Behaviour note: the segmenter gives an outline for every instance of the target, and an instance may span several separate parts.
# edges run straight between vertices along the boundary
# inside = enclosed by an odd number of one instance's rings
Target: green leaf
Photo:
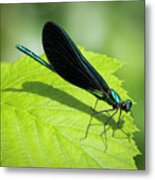
[[[1,83],[2,92],[1,109],[1,166],[8,166],[33,167],[75,168],[92,168],[115,169],[137,169],[135,164],[134,157],[140,153],[133,139],[133,136],[137,129],[130,114],[123,113],[123,117],[122,126],[118,129],[116,126],[118,115],[107,125],[106,130],[107,141],[105,141],[105,136],[100,137],[100,133],[103,132],[103,123],[110,114],[104,114],[95,116],[86,139],[81,140],[85,135],[86,131],[92,111],[90,106],[94,106],[96,99],[94,96],[84,90],[74,86],[64,80],[55,73],[37,63],[27,56],[24,56],[14,63],[1,63],[2,72]],[[84,48],[80,48],[83,54],[105,79],[111,88],[115,89],[119,93],[123,99],[129,98],[126,91],[121,86],[122,82],[113,73],[122,66],[121,62],[107,56],[86,51]],[[96,110],[106,109],[110,107],[104,102],[100,100]],[[108,147],[104,153],[106,143]],[[129,134],[131,138],[129,139]]]

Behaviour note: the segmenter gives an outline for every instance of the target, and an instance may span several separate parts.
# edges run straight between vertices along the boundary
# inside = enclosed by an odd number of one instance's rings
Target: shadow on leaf
[[[90,106],[87,105],[82,102],[71,95],[59,89],[53,87],[53,86],[45,84],[41,82],[31,81],[30,81],[22,84],[22,89],[10,88],[4,89],[3,92],[9,91],[14,92],[26,92],[40,95],[41,96],[50,98],[50,99],[58,102],[67,106],[78,110],[88,114],[89,114],[91,117],[92,113]],[[101,114],[94,117],[100,122],[104,123],[104,122],[107,118],[108,117],[104,114]],[[108,125],[112,128],[113,132],[117,130],[118,128],[114,119],[111,119]],[[124,123],[120,124],[119,129],[122,129],[123,124]]]

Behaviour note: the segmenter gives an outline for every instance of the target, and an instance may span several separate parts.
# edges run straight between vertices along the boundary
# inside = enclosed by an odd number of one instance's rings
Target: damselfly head
[[[121,109],[125,111],[126,112],[130,111],[130,110],[132,106],[132,101],[130,100],[126,100],[122,102],[121,103]]]

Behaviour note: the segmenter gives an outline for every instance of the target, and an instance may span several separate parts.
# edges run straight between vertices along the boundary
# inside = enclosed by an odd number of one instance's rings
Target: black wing
[[[47,57],[49,61],[53,66],[55,71],[62,77],[66,80],[75,85],[79,87],[87,90],[92,92],[96,90],[103,93],[104,92],[108,92],[109,88],[107,84],[103,78],[101,76],[84,57],[76,46],[64,30],[60,27],[54,23],[50,22],[47,22],[44,27],[43,30],[43,46]]]

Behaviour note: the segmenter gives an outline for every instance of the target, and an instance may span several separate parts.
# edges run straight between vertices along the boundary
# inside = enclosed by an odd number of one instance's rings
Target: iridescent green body
[[[98,100],[102,100],[109,104],[113,109],[108,109],[97,112],[93,111],[93,113],[91,117],[86,131],[85,138],[87,137],[88,132],[92,119],[95,114],[114,111],[111,116],[107,118],[104,122],[104,131],[99,135],[105,134],[105,142],[106,140],[106,132],[105,127],[118,111],[119,109],[120,112],[117,124],[119,124],[121,119],[120,120],[122,110],[126,112],[130,111],[132,104],[131,100],[122,101],[118,93],[114,90],[109,87],[107,83],[104,79],[96,70],[85,58],[69,36],[61,27],[56,24],[52,22],[47,22],[43,29],[43,33],[42,37],[44,50],[46,55],[49,62],[48,63],[34,53],[32,51],[21,45],[16,46],[19,50],[23,52],[47,68],[57,73],[63,78],[69,82],[89,92],[94,95],[97,99],[94,108],[95,110]],[[107,145],[105,145],[105,152],[107,148]]]
[[[97,98],[106,102],[114,108],[112,109],[118,109],[123,110],[127,112],[131,110],[132,104],[131,100],[122,101],[120,97],[116,91],[112,89],[110,89],[107,83],[103,78],[84,57],[71,39],[65,31],[61,27],[56,24],[51,22],[47,22],[43,29],[43,46],[49,63],[48,63],[39,57],[34,53],[25,47],[21,45],[15,46],[21,51],[28,55],[41,64],[51,70],[59,74],[63,78],[73,84],[79,87],[84,89],[92,94],[97,97]]]

